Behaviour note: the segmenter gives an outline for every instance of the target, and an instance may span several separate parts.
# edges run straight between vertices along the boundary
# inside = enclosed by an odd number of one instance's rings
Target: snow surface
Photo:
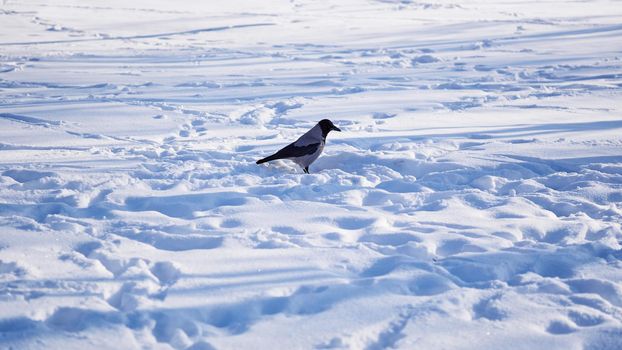
[[[273,1],[1,1],[0,10],[0,349],[311,349],[622,349],[622,3],[618,1],[393,1],[389,0]],[[257,166],[254,161],[284,146],[326,116],[344,131],[330,134],[325,152],[311,167],[309,176],[287,160]]]

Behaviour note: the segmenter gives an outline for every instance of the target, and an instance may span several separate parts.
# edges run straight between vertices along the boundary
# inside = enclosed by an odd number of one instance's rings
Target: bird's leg
[[[304,173],[309,174],[309,171],[308,166],[303,169]]]

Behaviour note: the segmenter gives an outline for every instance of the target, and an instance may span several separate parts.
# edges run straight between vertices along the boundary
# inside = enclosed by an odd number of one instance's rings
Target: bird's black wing
[[[275,155],[281,158],[294,158],[312,154],[315,153],[320,145],[320,143],[315,143],[303,146],[297,146],[293,143],[289,145],[278,151]]]
[[[270,161],[278,159],[290,158],[294,158],[301,157],[307,155],[312,154],[318,150],[320,143],[315,143],[303,146],[297,146],[293,143],[280,150],[276,153],[270,156],[257,161],[256,163],[259,164]]]

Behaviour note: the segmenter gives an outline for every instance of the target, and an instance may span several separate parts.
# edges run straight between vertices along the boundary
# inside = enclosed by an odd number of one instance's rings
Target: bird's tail
[[[270,161],[280,159],[282,158],[280,157],[275,154],[270,156],[269,156],[265,158],[261,159],[257,161],[256,160],[256,164],[261,164]]]

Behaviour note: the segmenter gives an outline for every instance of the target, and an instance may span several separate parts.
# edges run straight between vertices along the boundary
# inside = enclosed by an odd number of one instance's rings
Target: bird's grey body
[[[292,144],[296,147],[301,147],[313,145],[315,149],[312,153],[297,157],[293,157],[287,158],[293,161],[304,169],[306,168],[316,160],[322,152],[324,148],[325,142],[325,137],[322,136],[322,132],[319,124],[311,129]]]
[[[299,165],[308,174],[308,168],[320,155],[324,148],[327,134],[332,130],[341,131],[331,121],[324,119],[303,135],[294,142],[285,147],[274,154],[258,161],[257,160],[257,165],[269,161],[279,159],[288,159]]]

